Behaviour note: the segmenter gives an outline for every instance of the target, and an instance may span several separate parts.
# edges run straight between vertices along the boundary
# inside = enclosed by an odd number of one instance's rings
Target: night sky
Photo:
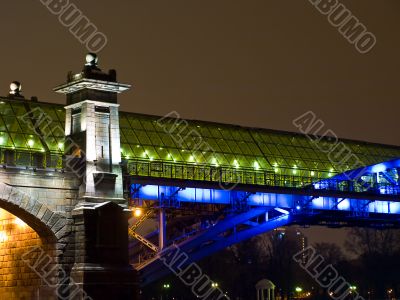
[[[400,85],[399,66],[400,43],[398,38],[400,2],[396,0],[375,1],[369,0],[340,1],[377,37],[377,44],[370,53],[362,55],[329,24],[327,17],[322,15],[306,0],[219,0],[215,1],[173,0],[166,1],[142,0],[77,0],[72,1],[108,38],[108,44],[100,54],[100,67],[117,69],[120,82],[133,84],[135,88],[119,98],[123,111],[163,115],[175,109],[182,117],[293,131],[292,119],[311,109],[340,137],[400,145],[398,122]],[[22,82],[25,97],[38,96],[41,101],[63,103],[65,98],[52,92],[52,88],[66,80],[67,71],[81,71],[87,49],[37,0],[3,1],[1,5],[0,33],[2,37],[1,50],[0,95],[7,95],[10,81],[17,80]],[[314,229],[310,241],[330,239],[341,242],[343,231]]]

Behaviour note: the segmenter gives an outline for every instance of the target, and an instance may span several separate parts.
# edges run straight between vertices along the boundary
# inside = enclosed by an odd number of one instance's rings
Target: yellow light
[[[140,208],[134,208],[134,212],[133,210],[134,214],[135,217],[140,217],[142,214],[142,209]]]
[[[0,242],[6,242],[8,240],[8,236],[7,236],[6,232],[2,231],[0,233]]]
[[[27,225],[25,222],[18,218],[17,217],[14,221],[14,224],[20,227],[26,227]]]

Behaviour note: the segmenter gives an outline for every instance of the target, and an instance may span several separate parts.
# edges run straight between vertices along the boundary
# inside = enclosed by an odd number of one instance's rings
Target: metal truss
[[[159,178],[133,178],[131,190],[137,200],[151,202],[160,212],[159,234],[160,248],[133,232],[136,238],[157,253],[153,258],[136,266],[141,273],[145,285],[166,275],[168,271],[160,259],[167,255],[177,247],[189,257],[186,264],[197,261],[220,250],[262,233],[270,231],[276,228],[293,224],[309,225],[314,224],[337,227],[344,226],[373,226],[383,228],[392,227],[400,227],[400,199],[399,176],[400,160],[386,163],[384,169],[380,164],[345,173],[300,187],[284,187],[278,186],[266,187],[239,185],[230,190],[223,189],[217,183],[201,184],[191,181],[165,181]],[[224,207],[222,218],[208,228],[192,232],[183,239],[166,240],[166,215],[161,216],[161,211],[166,214],[165,208],[172,210],[191,205],[216,205]]]

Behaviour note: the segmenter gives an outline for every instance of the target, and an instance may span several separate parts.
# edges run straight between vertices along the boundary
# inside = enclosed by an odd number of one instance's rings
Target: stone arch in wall
[[[60,281],[60,257],[67,244],[68,236],[71,231],[71,222],[62,214],[52,211],[42,202],[21,190],[0,182],[0,299],[30,299],[57,299],[59,295],[57,288]]]

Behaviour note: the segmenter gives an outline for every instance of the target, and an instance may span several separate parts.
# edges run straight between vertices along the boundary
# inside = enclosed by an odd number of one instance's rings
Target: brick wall
[[[43,281],[29,265],[34,265],[41,253],[40,249],[44,249],[45,253],[49,252],[51,248],[51,244],[45,238],[41,238],[34,230],[13,215],[0,208],[0,299],[16,299],[23,300],[46,299],[42,296],[47,295],[49,299],[53,298],[54,290],[44,286]],[[30,255],[22,256],[27,253]]]

